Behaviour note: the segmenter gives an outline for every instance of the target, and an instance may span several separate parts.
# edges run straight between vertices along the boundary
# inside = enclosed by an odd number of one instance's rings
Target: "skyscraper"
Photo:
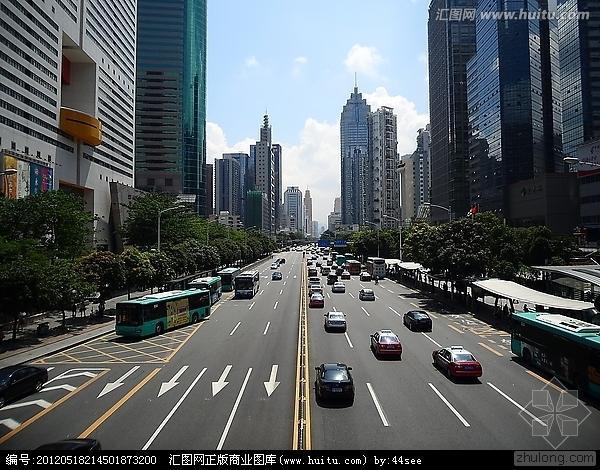
[[[269,117],[265,114],[263,118],[263,125],[260,129],[260,139],[255,145],[251,145],[250,152],[250,156],[255,165],[255,189],[263,192],[267,198],[270,214],[269,231],[270,235],[275,233],[275,170],[275,164],[274,153],[272,149],[271,132],[271,126],[269,123]]]
[[[367,218],[366,214],[367,206],[367,189],[371,183],[370,166],[368,151],[369,147],[369,127],[368,123],[370,111],[370,107],[362,97],[356,85],[342,111],[340,122],[341,154],[341,203],[342,223],[347,224],[363,224]]]
[[[298,187],[288,187],[284,194],[284,204],[287,216],[289,231],[304,234],[304,214],[302,193]]]
[[[306,234],[312,234],[312,200],[309,189],[305,190],[304,203],[304,230]]]
[[[478,18],[476,22],[478,51],[468,64],[468,99],[470,134],[470,184],[471,202],[479,204],[480,210],[495,211],[510,220],[509,201],[509,185],[560,171],[564,166],[561,160],[561,106],[558,46],[558,31],[556,20],[539,20],[499,21]],[[484,0],[479,3],[478,11],[503,11],[510,8],[498,0]],[[548,0],[527,2],[533,11],[548,10]],[[522,4],[509,4],[518,12]]]
[[[214,214],[214,190],[215,186],[214,177],[214,164],[206,164],[204,174],[205,179],[206,195],[206,209],[205,216],[208,217]]]
[[[202,214],[206,212],[206,189],[203,184],[203,173],[206,160],[206,57],[207,9],[206,0],[138,0],[138,35],[136,102],[136,186],[142,189],[166,191],[175,194],[195,194],[197,211]]]
[[[280,144],[272,144],[274,168],[274,196],[275,230],[279,229],[280,225],[283,192],[282,191],[282,148]]]
[[[341,203],[341,199],[340,197],[336,197],[334,201],[334,212],[336,213],[340,213],[341,215],[341,207],[342,207]]]
[[[241,206],[241,188],[240,165],[236,159],[217,159],[215,162],[215,193],[216,197],[215,204],[215,211],[217,215],[222,211],[227,211],[232,215],[240,216]]]
[[[425,203],[429,202],[429,178],[430,172],[429,155],[430,141],[429,124],[425,128],[419,129],[417,136],[417,148],[412,154],[404,155],[401,160],[405,164],[401,170],[402,180],[402,220],[410,220],[416,217],[419,212],[419,208]]]
[[[223,159],[228,159],[237,161],[239,165],[240,191],[240,197],[241,201],[239,214],[243,223],[245,221],[247,194],[248,191],[253,189],[253,184],[254,176],[250,176],[255,166],[251,165],[249,154],[239,152],[237,153],[223,153]]]
[[[109,187],[111,181],[133,186],[134,166],[134,110],[137,2],[133,0],[97,0],[56,2],[25,0],[0,1],[0,169],[16,169],[17,174],[0,178],[8,187],[0,186],[5,197],[15,198],[53,189],[63,189],[82,196],[87,210],[98,216],[94,222],[96,245],[110,249],[113,229],[110,225],[111,197]]]
[[[369,115],[369,124],[370,148],[369,146],[371,183],[370,188],[366,188],[368,196],[366,212],[368,220],[382,227],[392,228],[397,226],[398,222],[393,219],[400,219],[400,186],[398,166],[399,160],[397,150],[397,120],[392,108],[383,107]]]
[[[431,137],[431,203],[451,209],[454,214],[465,214],[469,206],[468,165],[468,141],[467,83],[466,64],[475,52],[475,23],[471,21],[449,21],[441,15],[453,9],[474,9],[477,5],[477,0],[432,0],[429,9],[428,32],[430,117]],[[431,214],[433,220],[447,220],[449,213],[438,209],[432,209]]]

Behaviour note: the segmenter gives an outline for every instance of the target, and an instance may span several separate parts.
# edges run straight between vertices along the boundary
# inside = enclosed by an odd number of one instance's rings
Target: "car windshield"
[[[312,294],[311,300],[323,300],[323,297],[322,296],[318,294],[314,294],[313,296]]]
[[[362,291],[364,292],[362,293],[367,294],[371,294],[374,292],[371,290],[366,289]]]
[[[344,318],[343,314],[330,314],[329,316],[330,320],[343,320]]]
[[[339,381],[348,380],[348,374],[346,370],[340,369],[332,369],[328,370],[325,370],[324,375],[324,380]]]
[[[385,344],[397,343],[398,342],[398,338],[394,335],[382,335],[380,338],[380,343]]]
[[[475,360],[475,359],[471,354],[467,353],[459,353],[453,355],[453,361],[458,362],[476,361]]]
[[[428,317],[429,316],[423,313],[418,312],[414,312],[413,315],[414,318],[418,320],[419,319],[427,319]]]

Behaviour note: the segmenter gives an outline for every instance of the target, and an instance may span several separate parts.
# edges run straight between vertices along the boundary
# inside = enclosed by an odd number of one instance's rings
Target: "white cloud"
[[[292,72],[292,76],[297,78],[301,76],[306,67],[308,60],[307,58],[303,56],[299,56],[294,59],[293,64]]]
[[[372,111],[382,106],[392,107],[397,117],[398,145],[398,151],[400,155],[411,153],[416,149],[416,136],[419,128],[424,128],[429,122],[429,118],[428,114],[420,114],[417,110],[415,104],[404,97],[400,95],[393,96],[383,87],[377,87],[373,93],[363,93],[364,97],[371,106]]]
[[[294,62],[298,64],[304,64],[308,63],[308,59],[307,58],[303,56],[299,56],[294,59]]]
[[[260,64],[256,57],[255,56],[251,56],[245,59],[245,66],[248,68],[255,68],[260,66]]]
[[[231,146],[227,142],[227,138],[222,128],[218,124],[210,122],[206,122],[206,145],[207,149],[206,153],[207,157],[207,163],[213,163],[215,158],[222,158],[222,153],[227,153],[240,152],[249,153],[250,144],[255,144],[256,140],[249,137],[238,142]]]
[[[363,46],[355,43],[349,51],[344,62],[348,71],[353,73],[355,72],[373,77],[378,77],[379,75],[378,67],[384,60],[375,47]]]
[[[425,83],[429,83],[428,59],[428,53],[426,52],[422,52],[418,57],[418,61],[424,65],[425,71]]]

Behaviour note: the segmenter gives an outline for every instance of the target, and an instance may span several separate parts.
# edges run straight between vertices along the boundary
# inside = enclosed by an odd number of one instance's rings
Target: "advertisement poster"
[[[19,161],[17,163],[17,198],[24,198],[30,194],[30,166],[29,162]]]
[[[17,174],[13,175],[9,175],[3,176],[3,183],[4,193],[7,198],[12,199],[17,199]],[[13,157],[9,156],[4,156],[4,169],[17,169],[17,159]]]
[[[189,303],[187,298],[168,302],[166,303],[167,319],[167,330],[178,326],[187,324],[189,321],[189,317],[188,313],[189,309]]]
[[[42,189],[42,173],[43,167],[39,165],[34,164],[30,164],[30,194],[35,194],[39,193]]]
[[[41,167],[42,177],[42,181],[41,190],[45,192],[46,191],[52,190],[52,169],[51,169],[47,167]]]

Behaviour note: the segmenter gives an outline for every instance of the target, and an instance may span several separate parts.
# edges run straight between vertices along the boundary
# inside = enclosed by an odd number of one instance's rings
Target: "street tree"
[[[104,311],[106,301],[114,291],[122,288],[125,284],[125,270],[122,260],[112,252],[96,251],[79,259],[76,267],[78,272],[88,283],[92,284],[99,295],[99,314],[102,315]]]
[[[149,287],[153,287],[153,282],[156,274],[151,262],[147,254],[140,252],[136,247],[128,247],[120,256],[123,265],[125,277],[125,284],[127,288],[128,298],[130,298],[131,289],[143,290]]]

